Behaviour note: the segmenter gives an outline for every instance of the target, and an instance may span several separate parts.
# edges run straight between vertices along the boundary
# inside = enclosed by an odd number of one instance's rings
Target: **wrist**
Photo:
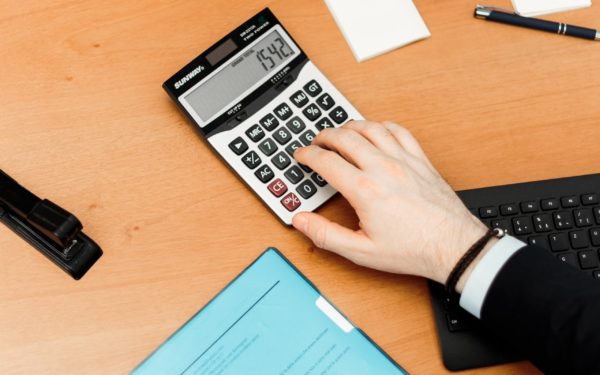
[[[483,223],[473,216],[469,215],[468,219],[462,221],[461,225],[456,226],[449,235],[447,240],[442,244],[443,248],[438,251],[438,264],[435,270],[435,274],[432,279],[442,284],[445,284],[450,274],[459,261],[468,250],[479,240],[485,235],[488,229]],[[459,292],[461,292],[468,275],[470,274],[485,252],[489,250],[497,240],[493,237],[484,247],[480,254],[471,263],[460,278],[457,287],[461,288]]]
[[[477,256],[469,265],[461,276],[456,285],[455,289],[458,294],[462,294],[465,285],[471,274],[477,265],[480,261],[485,255],[499,240],[497,237],[492,237],[487,243],[482,250]]]

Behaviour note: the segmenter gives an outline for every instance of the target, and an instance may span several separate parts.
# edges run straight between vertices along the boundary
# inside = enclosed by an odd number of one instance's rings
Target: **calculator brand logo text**
[[[205,69],[204,66],[200,65],[191,71],[183,77],[180,80],[176,81],[174,85],[175,89],[179,89],[181,87],[200,73]]]

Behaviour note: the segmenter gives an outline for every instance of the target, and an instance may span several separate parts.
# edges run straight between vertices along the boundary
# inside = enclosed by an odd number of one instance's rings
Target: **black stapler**
[[[46,199],[41,199],[30,192],[1,170],[0,171],[0,221],[37,249],[76,280],[80,279],[102,255],[102,251],[96,243],[82,232],[82,224],[75,216],[50,201]]]

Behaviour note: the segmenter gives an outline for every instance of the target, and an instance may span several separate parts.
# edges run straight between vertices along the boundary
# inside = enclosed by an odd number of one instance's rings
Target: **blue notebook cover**
[[[277,249],[269,248],[212,300],[138,366],[133,370],[133,374],[151,374],[244,375],[345,374],[408,374],[362,332],[333,307],[320,293]]]

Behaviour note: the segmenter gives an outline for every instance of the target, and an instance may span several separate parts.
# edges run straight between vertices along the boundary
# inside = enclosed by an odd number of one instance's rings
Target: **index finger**
[[[294,153],[294,158],[300,163],[308,166],[315,171],[350,201],[356,196],[356,181],[361,171],[334,151],[327,150],[315,145],[310,145],[297,149]]]

